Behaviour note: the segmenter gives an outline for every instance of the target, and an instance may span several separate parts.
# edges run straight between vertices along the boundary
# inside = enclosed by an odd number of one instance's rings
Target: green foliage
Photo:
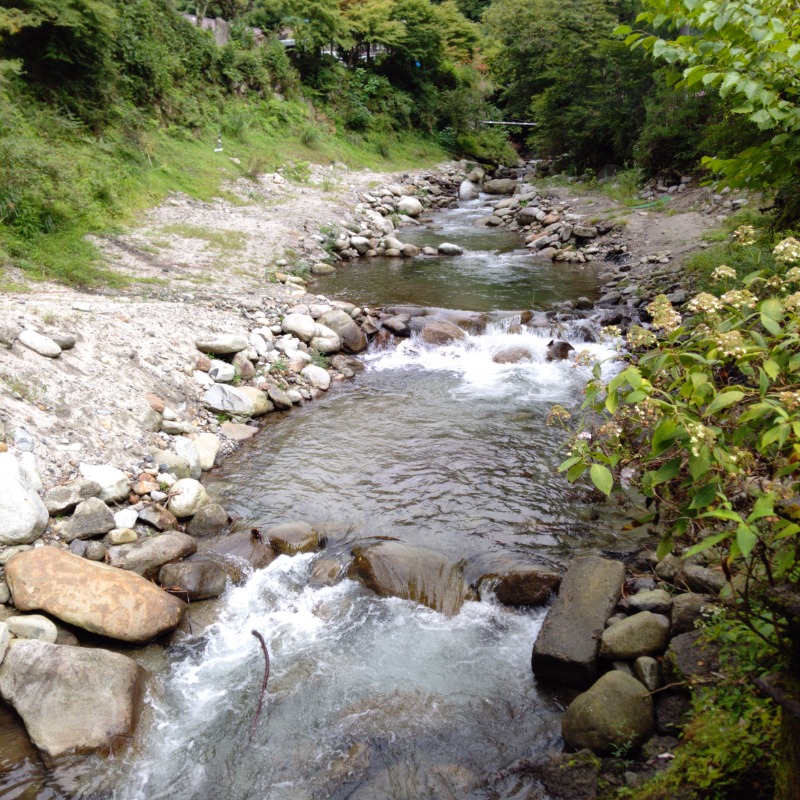
[[[606,382],[597,364],[586,392],[586,408],[607,418],[586,417],[591,429],[574,437],[570,456],[560,467],[572,482],[587,473],[596,487],[607,494],[616,485],[634,489],[646,497],[651,514],[640,522],[657,522],[663,532],[658,552],[661,558],[676,547],[687,556],[703,553],[720,563],[728,580],[725,596],[751,630],[787,661],[795,635],[791,620],[774,607],[766,617],[762,609],[776,590],[796,591],[800,559],[800,526],[793,511],[800,483],[800,242],[790,236],[773,246],[768,258],[751,225],[734,230],[739,270],[719,263],[708,278],[715,283],[714,293],[702,291],[689,301],[683,318],[663,295],[647,306],[652,318],[651,330],[636,326],[629,331],[627,365]]]
[[[571,0],[558,4],[537,0],[495,0],[484,15],[485,26],[491,38],[487,46],[487,58],[494,81],[502,87],[500,101],[514,118],[537,122],[529,142],[538,156],[556,159],[579,170],[598,168],[609,162],[620,164],[629,161],[643,113],[643,99],[650,87],[652,70],[643,59],[631,54],[621,41],[611,39],[611,30],[628,13],[625,4],[615,8],[601,0]]]
[[[618,29],[632,46],[641,46],[656,58],[665,61],[673,67],[676,86],[693,91],[714,90],[731,104],[732,113],[741,115],[764,133],[763,140],[729,158],[716,154],[703,160],[709,168],[723,175],[730,184],[739,187],[775,189],[791,177],[797,179],[800,155],[800,8],[783,0],[710,0],[701,4],[690,0],[643,0],[648,9],[638,17],[637,23],[645,22],[655,31],[668,29],[678,33],[673,39],[625,26]]]

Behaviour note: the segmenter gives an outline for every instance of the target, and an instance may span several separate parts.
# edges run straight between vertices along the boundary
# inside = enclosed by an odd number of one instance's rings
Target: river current
[[[490,598],[468,603],[451,618],[404,600],[380,598],[350,579],[324,588],[308,584],[314,556],[281,557],[223,595],[220,617],[201,636],[172,648],[149,693],[147,714],[136,742],[111,760],[85,759],[78,770],[52,772],[33,794],[22,782],[3,797],[110,798],[117,800],[264,800],[476,798],[527,796],[497,791],[497,775],[510,764],[560,746],[560,701],[537,686],[530,668],[531,649],[545,610],[506,608]],[[210,490],[248,526],[263,528],[289,520],[306,520],[327,534],[326,557],[343,556],[356,541],[382,535],[438,551],[462,563],[470,578],[510,564],[560,565],[575,554],[613,547],[621,533],[612,508],[569,486],[557,471],[564,435],[546,422],[554,403],[577,412],[590,370],[571,361],[547,362],[546,349],[554,330],[516,325],[523,311],[545,312],[558,302],[597,294],[596,266],[535,261],[514,233],[475,227],[475,219],[487,215],[486,198],[437,215],[433,224],[400,230],[400,239],[420,245],[455,242],[465,248],[464,256],[361,260],[314,287],[319,294],[368,305],[408,304],[489,315],[488,327],[455,344],[432,348],[414,337],[364,355],[365,371],[312,404],[269,422],[263,433],[232,456],[208,482]],[[594,341],[596,331],[585,321],[563,324],[555,333],[609,365],[614,351]],[[263,709],[254,724],[265,663],[253,629],[265,636],[272,667]],[[532,360],[514,364],[495,364],[492,356],[510,345],[527,347]]]

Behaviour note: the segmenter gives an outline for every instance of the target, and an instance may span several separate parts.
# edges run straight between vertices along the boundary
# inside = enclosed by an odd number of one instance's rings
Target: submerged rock
[[[301,521],[297,521],[274,526],[267,530],[264,535],[273,550],[278,553],[291,556],[299,553],[314,552],[319,549],[321,542],[319,534],[308,524]]]
[[[551,340],[547,346],[547,361],[564,360],[569,357],[569,353],[575,349],[570,343],[558,340]]]
[[[556,573],[536,567],[521,567],[505,571],[500,574],[488,574],[481,577],[480,582],[480,591],[482,596],[484,589],[489,589],[502,604],[513,606],[532,606],[543,605],[549,601],[553,593],[557,591],[562,578]]]
[[[421,332],[421,337],[425,343],[435,345],[445,345],[457,341],[461,341],[467,338],[463,330],[453,323],[441,320],[432,320],[424,325]]]
[[[439,553],[423,548],[419,548],[397,541],[381,541],[374,544],[355,547],[353,551],[354,558],[350,568],[351,576],[357,577],[367,586],[381,596],[393,596],[413,600],[449,616],[457,614],[466,600],[475,598],[467,584],[460,566]]]
[[[140,714],[147,673],[127,656],[100,649],[58,645],[40,641],[13,641],[0,668],[0,695],[13,706],[22,719],[33,742],[46,756],[54,757],[73,752],[82,753],[111,749],[133,733]]]

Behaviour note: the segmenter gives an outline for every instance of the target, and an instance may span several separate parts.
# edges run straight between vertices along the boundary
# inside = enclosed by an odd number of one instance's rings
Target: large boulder
[[[106,503],[116,503],[127,499],[130,486],[130,482],[126,474],[120,470],[110,465],[97,465],[82,463],[79,466],[79,471],[85,479],[99,484],[101,488],[99,498]]]
[[[193,537],[200,537],[211,536],[220,533],[228,524],[229,520],[229,516],[224,507],[217,503],[210,502],[199,510],[189,523],[187,530]]]
[[[184,478],[175,482],[170,491],[170,497],[167,508],[176,518],[181,519],[193,516],[204,506],[211,501],[202,483],[192,478]]]
[[[160,585],[193,602],[220,596],[225,591],[227,578],[224,569],[216,562],[206,557],[198,556],[182,562],[167,564],[161,568],[158,578]]]
[[[138,575],[103,564],[92,562],[58,548],[46,546],[19,553],[11,558],[6,566],[6,578],[15,606],[21,611],[41,610],[63,621],[94,633],[128,642],[145,642],[173,629],[178,625],[186,609],[185,604]]]
[[[529,348],[524,346],[509,346],[497,351],[492,358],[493,362],[499,364],[512,364],[524,362],[530,362],[534,359]]]
[[[491,573],[483,575],[480,580],[480,590],[481,596],[488,591],[492,592],[500,603],[512,606],[536,606],[546,604],[560,585],[561,577],[556,573],[536,566],[514,568],[498,573]]]
[[[669,642],[670,623],[668,618],[648,611],[642,611],[619,621],[606,629],[601,636],[600,657],[609,660],[628,660],[644,656],[660,654],[665,650]]]
[[[214,384],[204,394],[202,399],[203,405],[215,412],[226,413],[237,416],[253,416],[256,411],[255,405],[249,396],[238,388],[222,384]]]
[[[414,218],[418,217],[423,212],[423,206],[420,200],[411,196],[404,196],[397,202],[397,209],[398,213]]]
[[[48,519],[47,509],[38,494],[20,478],[14,477],[10,472],[2,477],[2,490],[0,490],[0,545],[13,545],[28,544],[39,538],[45,530]],[[0,453],[1,456],[14,458],[10,453]]]
[[[324,368],[311,364],[303,368],[300,373],[302,377],[306,379],[311,386],[322,390],[327,391],[330,386],[331,380],[330,374]]]
[[[319,534],[306,522],[296,521],[282,524],[269,528],[264,535],[273,550],[278,553],[292,556],[299,553],[314,552],[319,549],[321,542]]]
[[[281,326],[284,332],[292,334],[304,342],[308,342],[315,336],[316,330],[316,322],[309,314],[291,313],[285,316],[281,322]]]
[[[83,501],[91,497],[97,497],[101,491],[100,485],[93,481],[85,479],[78,479],[53,488],[44,493],[43,500],[49,514],[54,517],[70,511]]]
[[[343,349],[348,352],[355,353],[364,350],[368,344],[368,338],[349,315],[340,309],[334,309],[320,316],[318,322],[335,332],[340,337]]]
[[[248,348],[248,342],[246,337],[235,335],[219,335],[217,336],[203,338],[196,340],[195,345],[201,352],[215,355],[232,355]]]
[[[469,201],[478,199],[480,193],[479,188],[476,184],[468,180],[463,180],[460,185],[458,192],[458,199],[464,201]]]
[[[71,518],[64,523],[59,531],[61,538],[68,542],[78,539],[84,539],[102,535],[113,529],[116,525],[113,513],[104,502],[97,497],[91,497],[79,503]]]
[[[516,180],[508,178],[500,178],[487,181],[483,184],[483,191],[488,194],[497,195],[512,195],[519,184]]]
[[[176,531],[172,531],[156,536],[144,538],[131,543],[113,546],[108,548],[106,559],[110,565],[147,577],[154,574],[165,564],[195,553],[198,546],[192,536]]]
[[[84,753],[99,750],[110,750],[134,733],[141,709],[147,673],[131,659],[123,655],[100,649],[56,645],[41,641],[13,641],[0,668],[0,695],[13,706],[22,719],[32,740],[45,756],[52,758],[72,752]]]
[[[562,719],[562,735],[567,746],[573,749],[588,748],[599,754],[609,754],[620,748],[638,748],[651,736],[653,728],[653,702],[646,688],[640,681],[618,670],[614,670],[605,674],[587,691],[579,695],[569,706]]]
[[[464,340],[466,336],[465,332],[455,324],[444,320],[432,320],[424,325],[421,331],[421,337],[426,344],[437,345],[445,345]]]
[[[336,352],[342,348],[342,339],[336,332],[326,326],[321,324],[316,324],[315,334],[309,343],[311,347],[321,353],[326,354]]]
[[[534,645],[532,656],[532,668],[537,677],[585,688],[591,685],[597,676],[600,636],[620,597],[625,575],[623,563],[587,555],[572,561],[562,581],[558,597],[549,611]]]
[[[359,579],[369,588],[384,597],[394,596],[415,601],[447,615],[457,615],[466,599],[473,599],[473,594],[467,584],[460,566],[439,553],[423,548],[419,548],[397,541],[381,541],[373,544],[353,548],[353,560],[350,567],[351,575]]]

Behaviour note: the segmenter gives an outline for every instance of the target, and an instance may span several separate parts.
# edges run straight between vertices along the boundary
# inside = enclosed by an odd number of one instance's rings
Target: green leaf
[[[690,472],[694,480],[697,481],[710,471],[711,465],[710,451],[707,445],[702,445],[699,449],[698,456],[691,456],[688,461]]]
[[[763,364],[763,368],[767,375],[774,380],[780,372],[780,368],[779,364],[772,359],[767,359]]]
[[[749,516],[747,518],[747,522],[750,523],[767,516],[772,516],[774,512],[774,495],[771,493],[758,497]]]
[[[674,540],[671,533],[667,533],[662,536],[659,542],[656,553],[658,559],[661,560],[671,553],[674,545]]]
[[[782,332],[782,328],[775,320],[763,313],[762,312],[760,319],[761,323],[765,329],[774,335],[778,335]]]
[[[568,470],[566,475],[567,479],[570,483],[573,483],[581,477],[585,471],[586,465],[582,462],[581,462],[574,465]]]
[[[703,518],[713,518],[729,520],[741,524],[742,520],[741,516],[737,513],[729,509],[719,508],[711,511],[705,512],[698,517]]]
[[[590,478],[596,487],[607,496],[610,496],[613,485],[613,478],[609,469],[603,465],[594,463],[590,469]]]
[[[800,353],[793,355],[790,359],[788,363],[788,367],[789,371],[797,371],[800,367]]]
[[[762,315],[765,315],[773,320],[780,321],[783,317],[783,308],[780,300],[773,298],[769,298],[762,302],[760,310]]]
[[[735,404],[742,400],[746,396],[744,392],[737,390],[732,390],[718,394],[706,410],[705,414],[709,415]]]
[[[576,464],[582,460],[582,456],[574,456],[567,459],[560,464],[558,468],[558,472],[563,472],[569,469]]]
[[[760,402],[749,407],[738,419],[739,423],[743,423],[760,418],[771,411],[773,407],[769,402]]]
[[[687,550],[684,555],[687,558],[707,550],[724,540],[731,537],[734,534],[730,531],[719,533],[707,537],[697,544]]]
[[[642,384],[642,378],[638,369],[632,366],[625,370],[624,376],[630,386],[634,390],[639,390]]]
[[[737,528],[736,535],[736,543],[744,556],[748,556],[752,551],[758,540],[758,536],[749,526],[742,524]]]
[[[627,396],[625,400],[626,404],[635,404],[640,402],[650,395],[646,390],[638,390],[633,392],[632,392]]]
[[[701,488],[694,496],[689,506],[690,509],[696,509],[703,508],[709,505],[715,500],[719,484],[715,482],[712,482]]]
[[[656,426],[653,433],[651,444],[653,454],[657,456],[660,455],[670,448],[677,437],[679,432],[678,424],[671,418],[668,417],[661,420]]]
[[[656,471],[646,473],[645,477],[652,476],[649,481],[650,487],[654,487],[660,484],[673,479],[678,473],[683,459],[679,456],[661,465]]]

